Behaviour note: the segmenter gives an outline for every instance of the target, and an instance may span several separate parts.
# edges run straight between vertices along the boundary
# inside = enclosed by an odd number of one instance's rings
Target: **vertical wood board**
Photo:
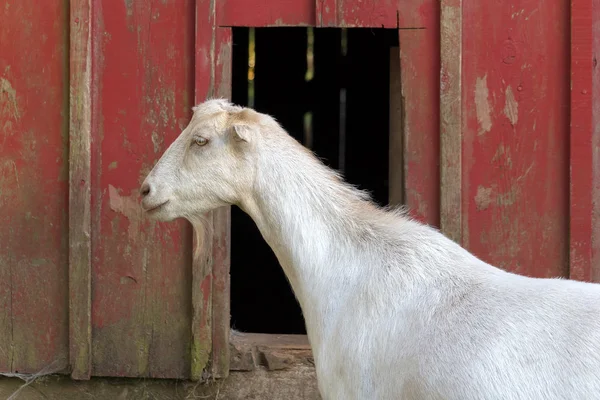
[[[195,249],[192,270],[192,298],[191,355],[190,376],[192,380],[199,380],[205,377],[212,350],[212,332],[211,328],[212,308],[212,269],[213,265],[212,252],[214,230],[213,213],[207,213],[206,218],[207,229],[194,235],[194,245]],[[197,1],[195,12],[195,38],[194,55],[195,59],[194,82],[194,105],[198,104],[210,97],[214,97],[215,85],[214,67],[216,58],[216,29],[215,20],[217,10],[215,0]]]
[[[569,45],[567,32],[569,28],[569,4],[567,0],[549,3],[538,0],[527,0],[517,4],[508,2],[496,3],[463,1],[463,64],[462,68],[463,96],[462,187],[462,238],[464,246],[486,261],[517,273],[533,276],[568,276],[568,249],[569,167],[568,163],[569,107]]]
[[[194,259],[192,276],[193,292],[193,308],[191,358],[191,378],[197,380],[209,374],[215,377],[226,377],[229,372],[229,328],[230,314],[229,285],[230,223],[230,207],[224,207],[207,214],[207,220],[212,227],[205,233],[203,253]],[[225,9],[223,4],[212,0],[196,3],[195,85],[195,105],[211,98],[231,98],[232,32],[230,28],[217,28],[216,19]],[[207,369],[210,360],[211,368]]]
[[[91,83],[92,73],[92,31],[91,4],[89,0],[73,0],[70,4],[70,87],[69,93],[70,107],[69,130],[69,341],[71,376],[75,379],[89,379],[91,375],[91,249],[92,245],[90,208],[91,204],[90,178],[92,117],[91,113],[92,103]]]
[[[338,27],[338,0],[315,0],[315,5],[316,27]]]
[[[593,68],[592,77],[592,136],[593,134],[592,144],[594,151],[592,168],[594,172],[593,181],[593,187],[592,216],[593,220],[592,243],[592,282],[600,282],[600,67],[598,64],[600,60],[600,0],[592,0],[592,34],[593,38],[592,51],[592,64]]]
[[[95,58],[93,87],[98,113],[93,119],[92,168],[93,278],[92,283],[93,375],[165,378],[188,378],[190,369],[191,295],[191,229],[186,222],[157,223],[144,218],[139,203],[138,190],[144,178],[169,145],[188,123],[193,103],[194,3],[185,0],[153,1],[147,2],[94,2],[93,19],[97,25],[93,35]]]
[[[440,216],[440,188],[439,155],[440,145],[439,124],[440,118],[439,107],[440,101],[439,79],[440,63],[439,31],[440,9],[436,1],[425,0],[423,1],[413,1],[403,6],[399,18],[399,26],[422,26],[426,29],[399,30],[401,78],[402,82],[403,110],[405,195],[405,202],[414,217],[433,226],[439,226]]]
[[[228,206],[215,210],[213,216],[212,267],[213,278],[212,283],[212,319],[211,323],[212,331],[212,342],[211,375],[215,378],[226,378],[229,374],[230,355],[229,346],[230,314],[230,285],[229,272],[230,268],[231,218],[231,207]],[[232,28],[218,28],[215,32],[216,49],[218,50],[214,65],[215,93],[216,97],[231,99],[232,65]]]
[[[589,281],[599,276],[594,274],[594,256],[595,235],[594,224],[598,220],[594,209],[598,199],[594,197],[597,192],[599,172],[593,167],[597,166],[598,138],[597,128],[593,127],[594,117],[593,113],[594,89],[594,63],[593,46],[594,42],[593,29],[594,11],[593,0],[571,0],[571,49],[570,136],[570,277],[573,279]]]
[[[462,244],[462,174],[461,170],[462,156],[462,42],[462,0],[442,0],[441,4],[440,41],[441,66],[440,83],[440,196],[440,226],[443,233],[457,243]]]
[[[50,371],[61,370],[68,365],[68,140],[68,31],[69,9],[66,1],[4,1],[0,7],[0,354],[0,372],[36,373],[41,370]]]

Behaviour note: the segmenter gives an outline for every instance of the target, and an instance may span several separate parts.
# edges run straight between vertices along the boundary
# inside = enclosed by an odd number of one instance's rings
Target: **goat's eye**
[[[195,137],[194,139],[194,143],[199,146],[205,146],[208,142],[209,141],[205,138],[201,137]]]

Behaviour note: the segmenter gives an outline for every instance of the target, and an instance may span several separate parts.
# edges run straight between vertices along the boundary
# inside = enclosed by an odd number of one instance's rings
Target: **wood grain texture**
[[[246,26],[255,27],[311,26],[324,27],[338,27],[406,28],[426,28],[427,10],[433,3],[429,1],[418,0],[404,1],[397,0],[391,1],[367,0],[284,0],[274,1],[252,0],[224,0],[219,2],[219,6],[223,11],[217,14],[217,25],[224,27]]]
[[[7,2],[0,9],[0,210],[0,372],[34,373],[42,369],[65,370],[70,364],[73,379],[87,379],[91,375],[169,378],[227,377],[229,369],[229,293],[230,209],[226,207],[208,215],[212,230],[202,257],[192,261],[193,236],[189,223],[153,223],[142,218],[137,196],[140,183],[164,151],[190,120],[192,105],[209,97],[231,97],[231,26],[319,26],[400,28],[399,70],[392,74],[392,108],[402,115],[400,128],[392,123],[394,139],[401,131],[402,144],[392,141],[391,150],[403,152],[389,164],[404,185],[392,187],[396,203],[403,200],[418,219],[438,227],[487,262],[530,276],[560,276],[600,282],[600,67],[600,0],[495,2],[414,0],[379,2],[375,0],[288,0],[264,2],[255,0],[167,0],[107,2],[84,0],[35,2],[24,0]]]
[[[191,355],[190,376],[191,380],[199,380],[206,377],[207,371],[205,370],[208,365],[212,351],[212,331],[211,327],[212,311],[212,251],[214,232],[213,213],[207,213],[206,218],[206,223],[209,228],[205,230],[203,238],[194,235],[194,247],[200,251],[195,252],[192,267],[192,307],[193,313],[191,331]],[[196,2],[195,68],[194,75],[195,79],[194,88],[194,103],[198,104],[215,95],[215,81],[214,68],[217,56],[216,49],[216,29],[215,20],[217,10],[215,0]]]
[[[345,27],[349,28],[356,27],[392,28],[408,28],[423,27],[422,21],[414,21],[404,24],[409,19],[413,19],[410,15],[413,11],[415,6],[419,7],[428,2],[420,0],[401,1],[359,0],[336,0],[335,19],[337,27]],[[404,14],[404,18],[399,16]]]
[[[220,0],[222,12],[218,13],[217,25],[227,27],[237,26],[258,27],[266,27],[273,26],[277,27],[286,26],[314,26],[316,22],[315,5],[315,0],[282,0],[274,1],[252,0]]]
[[[91,204],[90,182],[92,118],[92,33],[91,2],[87,0],[75,0],[70,2],[70,84],[69,169],[69,340],[71,375],[73,379],[89,379],[91,375],[91,249],[92,245],[90,208]]]
[[[69,351],[68,269],[69,181],[68,169],[69,147],[69,74],[68,36],[69,12],[68,3],[64,1],[39,2],[34,0],[3,2],[0,10],[0,372],[34,373],[43,369],[53,371],[65,369],[68,365]]]
[[[537,277],[568,276],[569,182],[569,39],[569,4],[567,0],[549,3],[538,0],[527,0],[519,3],[463,1],[463,60],[462,75],[463,95],[462,186],[462,241],[467,248],[486,261],[511,271]]]
[[[205,234],[203,251],[194,260],[192,273],[193,307],[191,363],[191,378],[195,380],[208,376],[225,378],[229,373],[229,336],[230,314],[229,276],[230,258],[230,207],[224,207],[208,214],[207,218],[210,228]],[[209,98],[231,98],[232,32],[230,28],[220,28],[216,26],[216,17],[223,12],[223,4],[213,1],[197,2],[196,12],[197,22],[196,36],[195,103],[197,104]]]
[[[230,316],[230,276],[231,224],[231,212],[230,207],[224,207],[217,210],[213,213],[214,232],[212,253],[213,267],[212,308],[212,344],[211,375],[215,378],[226,378],[229,374],[230,357],[229,348]]]
[[[598,172],[594,170],[594,159],[598,150],[598,141],[593,123],[594,119],[593,110],[594,83],[593,78],[594,61],[593,48],[593,0],[571,0],[571,54],[570,145],[570,278],[580,280],[591,281],[593,277],[594,255],[594,204],[598,201],[594,197],[594,192],[597,187]]]
[[[254,333],[232,332],[231,337],[231,343],[237,345],[263,347],[268,347],[274,349],[301,350],[311,350],[310,344],[306,335],[299,335],[287,334],[277,335]]]
[[[338,26],[338,20],[337,16],[338,12],[337,0],[315,0],[316,24],[317,27],[334,27]]]
[[[211,375],[215,378],[225,378],[229,375],[230,355],[229,349],[230,313],[230,275],[231,225],[231,206],[216,209],[213,214],[212,267],[212,342]],[[231,99],[232,81],[232,28],[217,28],[215,32],[217,53],[214,70],[217,97]]]
[[[192,264],[192,301],[191,350],[190,379],[194,381],[209,378],[207,369],[212,352],[212,315],[213,311],[212,296],[212,273],[213,261],[212,248],[214,240],[214,212],[207,214],[205,222],[209,228],[204,233],[202,238],[194,234],[194,247],[199,250],[194,256]]]
[[[153,1],[93,2],[93,46],[95,64],[93,70],[94,108],[92,142],[92,233],[93,241],[92,312],[93,375],[189,379],[192,311],[191,306],[191,274],[192,242],[191,229],[185,221],[158,223],[144,218],[139,202],[138,192],[142,181],[169,145],[188,124],[193,104],[194,67],[194,36],[195,26],[194,3],[186,0],[151,0]]]
[[[592,64],[593,68],[592,73],[592,133],[593,163],[592,168],[594,172],[593,181],[592,221],[593,226],[592,237],[592,282],[600,282],[600,66],[597,65],[600,60],[600,0],[592,0],[592,35],[593,39],[592,52]]]
[[[461,206],[462,196],[461,168],[462,162],[462,88],[461,84],[462,74],[462,0],[441,0],[440,42],[441,62],[440,91],[440,203],[440,227],[442,232],[451,239],[460,244],[462,243],[462,210]]]
[[[404,108],[403,128],[404,132],[404,147],[405,203],[415,218],[434,226],[439,226],[440,216],[440,174],[439,170],[440,150],[439,100],[440,96],[439,83],[440,60],[439,39],[439,29],[440,11],[438,2],[427,0],[412,1],[400,8],[399,26],[425,27],[425,29],[408,29],[399,31],[402,89]]]
[[[389,106],[390,112],[389,131],[389,205],[398,206],[404,204],[405,192],[404,183],[405,179],[404,172],[404,142],[403,119],[403,107],[402,90],[400,70],[400,51],[399,47],[392,47],[390,50],[390,75]]]

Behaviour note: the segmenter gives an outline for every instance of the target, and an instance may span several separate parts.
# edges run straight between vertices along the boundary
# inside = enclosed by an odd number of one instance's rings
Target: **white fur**
[[[167,220],[183,217],[197,224],[202,213],[226,204],[236,204],[251,216],[277,256],[302,307],[315,360],[320,391],[324,399],[514,400],[518,399],[573,400],[600,399],[600,285],[555,279],[535,279],[509,273],[483,262],[434,229],[411,220],[399,211],[379,209],[366,195],[347,184],[286,133],[271,117],[231,105],[226,100],[210,100],[197,107],[190,125],[163,155],[144,183],[146,209],[168,200],[167,204],[149,213],[156,219]],[[204,147],[193,145],[193,137],[203,136],[211,141]]]

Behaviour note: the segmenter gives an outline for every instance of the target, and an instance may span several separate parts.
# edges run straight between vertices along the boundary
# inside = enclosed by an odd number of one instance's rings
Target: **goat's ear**
[[[253,130],[260,118],[258,113],[252,109],[245,108],[240,111],[235,113],[231,113],[229,117],[230,130],[233,136],[233,139],[238,142],[250,142],[252,138]]]
[[[239,142],[243,141],[244,142],[250,142],[251,138],[251,128],[249,125],[245,124],[236,124],[232,125],[231,130],[234,140]]]

